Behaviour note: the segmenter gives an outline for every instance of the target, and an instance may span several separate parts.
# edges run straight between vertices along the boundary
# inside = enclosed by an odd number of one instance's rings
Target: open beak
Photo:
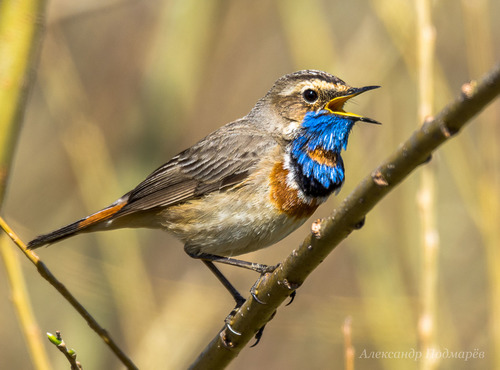
[[[344,111],[343,107],[346,101],[364,92],[375,89],[381,86],[366,86],[359,88],[352,88],[346,91],[345,95],[334,98],[325,105],[324,109],[329,111],[333,114],[354,118],[356,121],[360,121],[367,122],[375,124],[382,124],[375,120],[363,116],[348,112]]]

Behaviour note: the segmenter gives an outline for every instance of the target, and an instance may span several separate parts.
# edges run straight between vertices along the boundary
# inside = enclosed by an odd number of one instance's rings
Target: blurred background
[[[419,124],[417,90],[417,29],[415,1],[365,0],[210,1],[50,0],[47,23],[35,85],[30,97],[3,214],[25,241],[98,210],[127,192],[168,159],[220,126],[245,115],[281,75],[302,69],[320,69],[338,76],[353,86],[382,85],[380,89],[348,102],[348,110],[382,121],[383,126],[357,124],[344,157],[348,176],[342,191],[320,208],[311,220],[328,215],[372,169],[397,148]],[[344,369],[344,321],[350,317],[356,369],[417,369],[421,365],[412,359],[365,358],[371,353],[395,351],[406,353],[420,348],[419,319],[423,305],[422,237],[417,198],[421,177],[418,170],[368,214],[365,226],[345,240],[304,283],[292,305],[280,308],[257,347],[245,348],[229,368]],[[159,230],[122,230],[80,236],[37,251],[46,264],[103,326],[141,369],[186,369],[218,331],[235,303],[206,267],[184,254],[182,244]],[[499,101],[486,108],[461,134],[439,150],[430,164],[436,176],[436,215],[440,241],[437,264],[437,302],[433,329],[438,350],[484,352],[484,360],[440,359],[438,369],[496,368],[500,351],[500,152]],[[434,113],[459,94],[461,84],[480,77],[500,59],[500,23],[493,18],[500,13],[500,1],[441,0],[434,3],[433,17],[436,33]],[[41,336],[59,329],[86,369],[119,369],[121,364],[67,302],[20,256]],[[10,299],[4,266],[0,264],[0,328],[0,368],[27,369],[32,366]],[[311,226],[310,222],[274,247],[242,257],[251,261],[274,264],[285,258],[302,240]],[[224,273],[246,295],[257,277],[253,272],[222,266]],[[47,341],[46,349],[54,369],[69,368],[63,356]]]

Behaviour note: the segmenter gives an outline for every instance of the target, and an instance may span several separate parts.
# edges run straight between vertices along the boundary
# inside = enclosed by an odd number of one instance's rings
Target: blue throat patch
[[[340,155],[342,149],[346,150],[349,134],[355,122],[354,120],[332,114],[324,109],[318,112],[308,112],[304,117],[301,127],[301,131],[298,137],[292,141],[291,153],[291,161],[295,171],[296,179],[301,189],[307,196],[318,197],[328,196],[334,191],[340,188],[344,180],[344,168],[342,159]],[[312,159],[310,154],[318,150],[324,152],[329,152],[335,154],[336,159],[333,165],[329,165],[327,160],[325,164]]]

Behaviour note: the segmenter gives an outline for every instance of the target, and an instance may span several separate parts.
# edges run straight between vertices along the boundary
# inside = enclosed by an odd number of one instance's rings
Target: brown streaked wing
[[[239,120],[221,128],[208,136],[190,148],[180,153],[167,163],[155,171],[133,190],[128,195],[128,204],[118,213],[121,215],[157,207],[164,207],[203,196],[211,192],[227,188],[242,182],[252,173],[263,156],[278,145],[269,134],[265,134],[244,120]]]

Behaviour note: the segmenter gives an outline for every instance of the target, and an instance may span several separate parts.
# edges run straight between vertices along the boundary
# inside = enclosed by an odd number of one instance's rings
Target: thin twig
[[[432,152],[458,132],[472,117],[478,113],[500,93],[500,63],[478,83],[474,81],[463,85],[461,94],[457,99],[446,107],[433,119],[428,121],[420,128],[387,159],[361,182],[358,186],[328,218],[316,223],[315,232],[307,236],[300,247],[293,251],[274,272],[263,276],[256,284],[254,293],[263,304],[259,303],[251,295],[234,316],[230,324],[233,331],[224,326],[192,364],[190,369],[220,369],[228,365],[252,338],[255,333],[270,319],[276,310],[294,290],[298,288],[308,276],[334,248],[362,223],[367,213],[414,170],[420,165],[425,163],[431,158]]]
[[[36,267],[41,276],[47,280],[76,310],[87,322],[90,327],[99,335],[121,361],[128,369],[138,369],[134,364],[118,346],[105,329],[101,327],[98,323],[69,291],[51,272],[35,253],[27,248],[20,238],[18,237],[1,216],[0,219],[0,226],[25,255]]]
[[[83,368],[80,362],[76,360],[77,354],[73,349],[69,349],[66,345],[63,339],[62,339],[60,331],[56,331],[56,335],[50,334],[52,333],[47,333],[47,336],[50,342],[54,344],[64,355],[67,359],[70,364],[72,370],[82,370]]]

